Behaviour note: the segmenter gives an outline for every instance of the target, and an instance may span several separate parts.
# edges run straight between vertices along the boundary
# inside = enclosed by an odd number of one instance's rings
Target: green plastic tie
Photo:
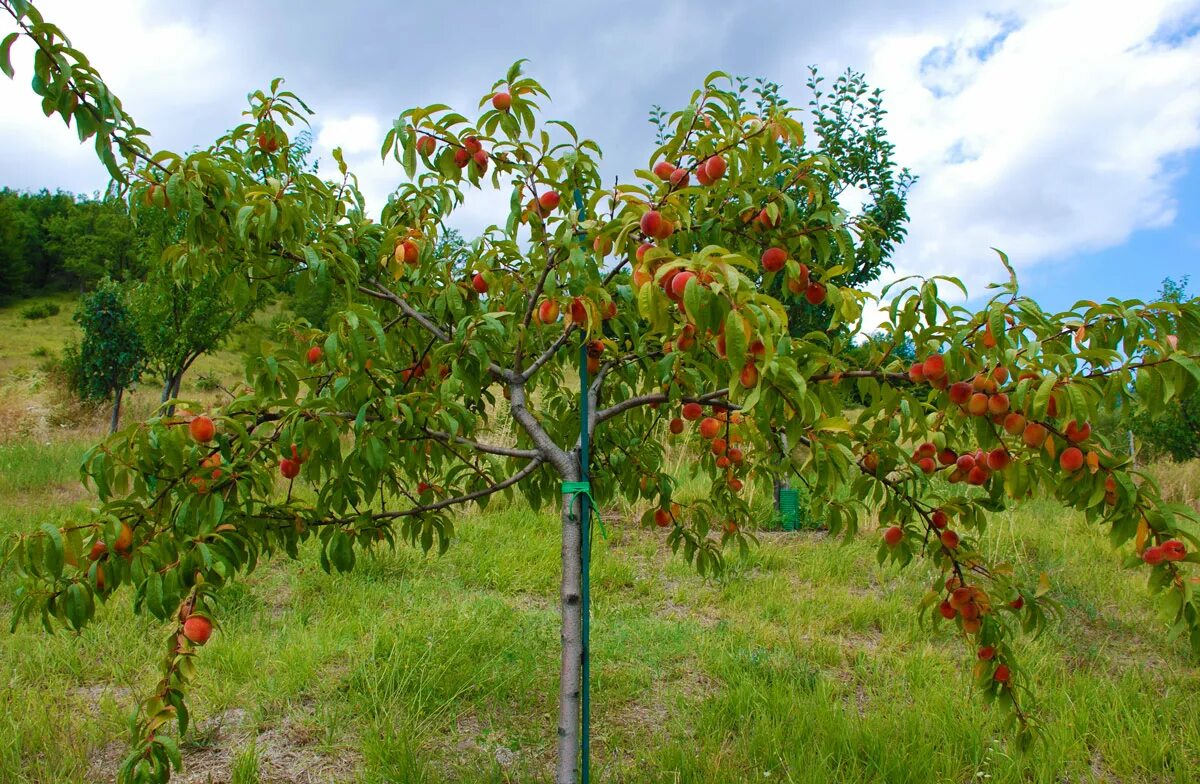
[[[607,531],[603,519],[597,511],[597,505],[591,490],[591,485],[589,481],[571,481],[561,483],[561,491],[562,495],[568,495],[574,498],[581,494],[586,496],[590,503],[589,507],[592,514],[598,523],[603,538],[607,540]]]

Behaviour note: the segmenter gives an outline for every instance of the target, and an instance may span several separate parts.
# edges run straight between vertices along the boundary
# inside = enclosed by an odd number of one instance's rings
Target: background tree
[[[128,300],[133,321],[137,331],[145,370],[163,380],[161,399],[163,403],[178,396],[184,374],[199,357],[218,348],[238,326],[251,319],[266,297],[276,292],[267,288],[254,300],[235,307],[222,289],[222,275],[210,272],[195,279],[173,277],[169,267],[159,262],[177,260],[185,217],[168,215],[166,211],[148,211],[140,215],[137,228],[139,256],[145,260],[153,260],[146,279],[129,287]],[[165,413],[174,413],[170,405]]]
[[[1200,394],[1194,392],[1183,395],[1160,408],[1152,410],[1140,410],[1125,418],[1121,426],[1130,428],[1140,444],[1145,457],[1166,457],[1179,462],[1200,458]],[[1190,276],[1183,276],[1179,281],[1165,277],[1158,297],[1165,302],[1184,303],[1190,300],[1187,291]]]
[[[28,291],[32,270],[29,248],[34,234],[37,230],[36,220],[22,207],[16,193],[7,189],[0,192],[0,301],[7,301],[25,295]]]
[[[885,523],[879,558],[906,565],[919,554],[935,574],[918,614],[955,627],[967,644],[978,694],[1003,708],[1024,740],[1034,722],[1018,637],[1041,629],[1054,606],[1031,564],[992,564],[978,537],[993,512],[1032,493],[1046,493],[1104,526],[1158,595],[1173,636],[1187,635],[1200,650],[1200,613],[1190,574],[1200,542],[1194,513],[1165,503],[1087,423],[1103,403],[1158,406],[1200,384],[1200,303],[1111,301],[1048,314],[1007,280],[977,312],[951,305],[940,295],[953,279],[908,280],[893,289],[884,330],[896,347],[912,341],[918,360],[906,366],[885,349],[865,368],[848,363],[841,326],[859,324],[867,293],[837,284],[831,249],[876,241],[836,201],[834,168],[826,154],[789,160],[783,148],[804,136],[789,107],[744,113],[733,80],[716,72],[666,122],[670,132],[635,180],[606,191],[599,181],[597,146],[566,123],[538,120],[545,91],[515,65],[483,97],[475,118],[440,105],[405,110],[384,138],[383,151],[402,165],[406,180],[375,221],[367,215],[353,175],[336,151],[337,175],[329,180],[292,168],[288,140],[309,110],[277,81],[250,96],[246,122],[188,156],[156,151],[80,54],[24,0],[0,1],[35,47],[33,89],[96,146],[114,178],[127,185],[135,214],[161,209],[184,220],[173,271],[186,280],[219,273],[235,306],[288,275],[330,276],[343,300],[325,330],[294,324],[271,355],[249,354],[247,391],[218,409],[190,417],[157,416],[127,428],[86,454],[83,470],[101,502],[93,517],[70,527],[47,526],[17,537],[9,552],[24,581],[14,615],[80,629],[115,590],[131,585],[135,606],[170,625],[161,680],[137,713],[121,781],[163,781],[180,765],[177,738],[189,725],[185,691],[217,615],[220,589],[277,552],[299,557],[299,544],[313,540],[324,569],[348,571],[365,552],[404,541],[428,550],[451,545],[460,506],[518,490],[535,509],[556,504],[562,519],[562,623],[556,773],[559,782],[576,781],[581,680],[583,544],[589,532],[579,502],[582,443],[594,448],[590,492],[600,505],[625,497],[703,574],[722,568],[726,546],[747,547],[745,484],[771,474],[781,459],[770,447],[779,434],[803,448],[781,458],[812,489],[834,533],[852,534],[874,514]],[[476,186],[507,189],[512,209],[469,245],[463,274],[434,253],[446,222]],[[830,309],[830,329],[792,335],[783,303],[769,293],[779,278]],[[688,451],[712,485],[706,498],[683,504],[663,463],[670,443]],[[866,406],[849,412],[837,384],[853,379]],[[516,423],[511,436],[493,426],[500,414]]]
[[[138,279],[145,273],[126,203],[116,198],[97,198],[78,201],[62,213],[49,216],[44,223],[46,250],[61,260],[62,269],[77,281],[81,291],[106,276],[122,283]]]
[[[95,289],[82,298],[74,318],[82,330],[81,343],[67,346],[64,359],[69,384],[73,391],[85,400],[113,400],[110,430],[115,433],[119,423],[122,399],[125,389],[138,379],[144,366],[143,348],[134,319],[125,303],[125,293],[122,287],[110,279],[104,278]]]

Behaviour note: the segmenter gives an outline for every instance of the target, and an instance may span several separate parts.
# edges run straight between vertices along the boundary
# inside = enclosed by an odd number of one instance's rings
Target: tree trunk
[[[160,405],[166,403],[166,401],[172,397],[172,392],[176,384],[176,377],[172,376],[168,376],[165,381],[160,400]]]
[[[115,433],[118,428],[124,389],[119,387],[115,394],[110,426],[110,434]]]
[[[580,735],[580,710],[582,657],[581,568],[582,533],[580,504],[578,500],[564,496],[562,503],[562,572],[560,596],[562,616],[558,738],[557,784],[575,784],[577,780],[577,769]],[[564,481],[577,481],[578,474],[564,477]]]

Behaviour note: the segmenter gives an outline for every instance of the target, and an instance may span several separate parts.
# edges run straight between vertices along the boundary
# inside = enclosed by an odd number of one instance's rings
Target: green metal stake
[[[581,519],[581,588],[582,638],[581,687],[582,691],[581,720],[581,784],[589,784],[590,776],[590,559],[591,532],[590,494],[582,492],[579,496]],[[579,354],[580,397],[580,480],[584,483],[589,483],[589,454],[587,340],[581,339]],[[576,188],[574,192],[574,200],[580,219],[585,215],[585,207],[581,190]]]

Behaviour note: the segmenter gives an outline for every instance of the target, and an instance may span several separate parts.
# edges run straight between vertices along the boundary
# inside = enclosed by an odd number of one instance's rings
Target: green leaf
[[[0,72],[3,72],[8,78],[12,79],[15,73],[10,61],[11,48],[13,44],[20,36],[20,32],[13,32],[4,38],[3,42],[0,42]]]

